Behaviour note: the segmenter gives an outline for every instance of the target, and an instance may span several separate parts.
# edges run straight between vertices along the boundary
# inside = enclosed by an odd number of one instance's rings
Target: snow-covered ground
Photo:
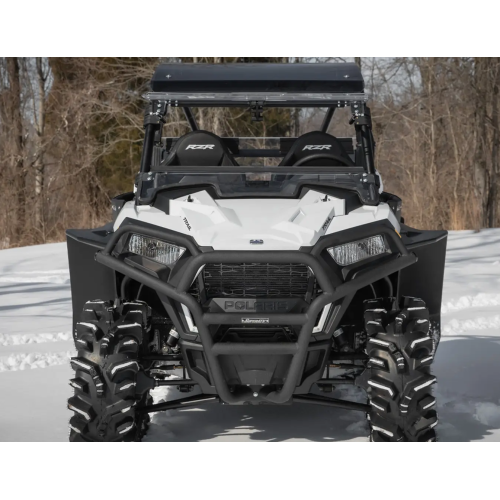
[[[66,399],[71,393],[68,381],[71,376],[68,360],[73,351],[71,339],[71,311],[68,267],[65,243],[0,251],[0,441],[63,441],[67,439],[67,423],[70,413],[66,408]],[[433,367],[438,379],[439,439],[443,441],[500,441],[500,228],[476,233],[469,231],[451,233],[449,239],[442,312],[443,336]],[[314,441],[367,440],[368,431],[364,414],[308,405],[247,407],[231,407],[214,404],[195,409],[155,414],[147,441],[251,440],[259,441],[310,440]],[[155,400],[177,397],[176,391],[156,390]],[[362,392],[352,388],[343,393],[353,400],[361,400]]]

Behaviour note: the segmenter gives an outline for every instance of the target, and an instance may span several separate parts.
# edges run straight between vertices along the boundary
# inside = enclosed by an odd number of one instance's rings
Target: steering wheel
[[[331,154],[319,153],[321,154],[316,154],[307,156],[296,162],[293,166],[302,166],[304,163],[315,160],[326,159],[335,160],[340,162],[344,165],[349,167],[352,166],[352,163],[349,163],[347,159],[343,158],[343,157]]]

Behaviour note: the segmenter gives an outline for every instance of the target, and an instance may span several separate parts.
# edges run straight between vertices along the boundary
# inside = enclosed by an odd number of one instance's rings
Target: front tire
[[[116,306],[111,301],[93,300],[85,304],[81,322],[77,322],[74,339],[78,355],[70,360],[76,376],[69,383],[74,389],[74,396],[68,400],[68,408],[74,412],[74,416],[70,419],[70,441],[136,441],[141,439],[148,429],[149,417],[136,412],[136,409],[149,403],[150,397],[148,393],[136,394],[137,375],[141,369],[139,362],[141,352],[147,344],[150,326],[151,310],[145,303],[138,301],[121,303]]]
[[[365,300],[365,326],[368,338],[367,343],[368,367],[364,378],[371,406],[368,416],[370,423],[372,441],[436,441],[435,427],[438,422],[436,410],[436,400],[431,392],[431,387],[436,381],[436,377],[431,374],[430,366],[433,361],[433,340],[429,333],[429,313],[423,300],[411,297],[403,297],[398,305],[396,298]]]

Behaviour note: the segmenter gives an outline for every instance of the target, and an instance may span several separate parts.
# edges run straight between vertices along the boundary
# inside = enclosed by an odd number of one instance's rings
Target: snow
[[[66,400],[72,391],[67,382],[73,376],[67,359],[74,354],[71,331],[71,309],[68,266],[65,243],[0,250],[0,393],[4,402],[0,416],[0,441],[67,441],[69,412],[66,407]],[[442,337],[433,368],[438,380],[436,391],[440,421],[437,430],[441,441],[500,441],[500,279],[500,228],[479,231],[450,232],[447,257],[442,313]],[[364,414],[311,405],[235,407],[211,403],[195,409],[175,410],[153,415],[151,429],[145,441],[290,441],[367,441],[368,429]],[[353,387],[347,387],[335,392],[334,396],[362,402],[365,398],[363,392]],[[155,402],[182,396],[175,389],[159,388],[153,392]]]

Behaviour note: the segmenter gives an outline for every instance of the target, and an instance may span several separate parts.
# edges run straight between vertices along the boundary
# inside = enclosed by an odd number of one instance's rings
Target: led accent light
[[[165,265],[170,265],[178,261],[185,251],[187,249],[155,239],[136,234],[133,234],[130,239],[128,246],[130,252],[148,258]]]
[[[374,256],[392,252],[388,248],[382,235],[378,235],[361,240],[341,245],[336,247],[328,248],[328,251],[338,265],[342,266],[346,266]]]

